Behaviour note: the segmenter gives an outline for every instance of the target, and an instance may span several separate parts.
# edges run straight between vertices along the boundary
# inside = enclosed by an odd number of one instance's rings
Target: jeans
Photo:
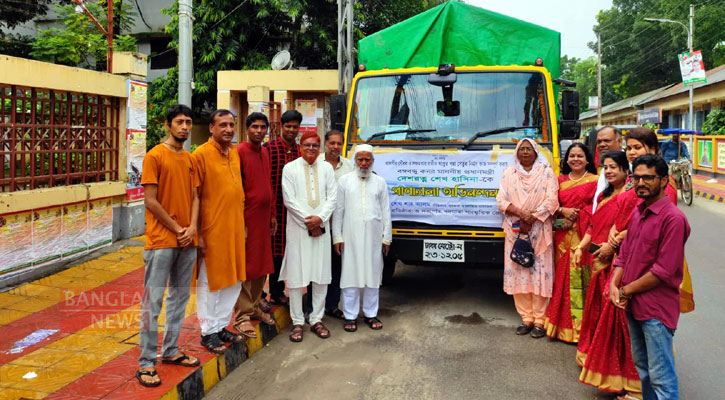
[[[139,364],[140,368],[152,367],[156,363],[158,336],[158,319],[164,297],[164,292],[168,286],[166,301],[166,321],[162,347],[162,358],[172,357],[178,353],[177,343],[185,314],[185,310],[190,294],[190,287],[196,259],[197,251],[196,247],[191,246],[186,249],[178,248],[171,248],[148,250],[144,250],[143,255],[145,263],[144,292],[141,305],[139,344],[140,350]]]
[[[657,319],[653,319],[642,321],[635,320],[631,314],[627,313],[628,323],[634,363],[641,380],[643,397],[644,400],[679,400],[678,383],[674,360],[673,337],[675,331],[667,327]]]

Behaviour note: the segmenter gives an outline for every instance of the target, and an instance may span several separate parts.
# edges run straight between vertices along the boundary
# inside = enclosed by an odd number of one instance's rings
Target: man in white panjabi
[[[320,145],[320,137],[315,133],[308,133],[302,136],[300,144],[303,156],[283,166],[282,187],[284,204],[287,210],[286,239],[286,248],[280,272],[280,281],[284,279],[289,290],[289,299],[290,313],[293,325],[289,339],[294,342],[302,341],[304,319],[302,296],[303,289],[312,282],[312,311],[309,316],[311,331],[321,338],[329,338],[330,332],[322,323],[327,287],[331,280],[331,230],[328,223],[335,209],[337,192],[337,184],[332,166],[323,160],[318,160]]]
[[[360,292],[363,291],[363,311],[365,323],[375,330],[383,329],[382,323],[377,317],[379,305],[379,288],[382,278],[383,258],[389,251],[392,238],[392,230],[390,206],[386,181],[381,177],[372,173],[373,157],[373,148],[369,145],[358,145],[354,156],[355,166],[354,172],[342,176],[339,180],[337,203],[333,219],[333,241],[336,252],[342,256],[342,266],[341,283],[343,310],[345,316],[344,331],[353,332],[357,330],[357,319],[360,308]]]

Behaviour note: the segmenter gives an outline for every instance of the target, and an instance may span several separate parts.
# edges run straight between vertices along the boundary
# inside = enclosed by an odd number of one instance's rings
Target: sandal
[[[364,320],[367,325],[372,329],[375,330],[379,330],[383,328],[383,325],[381,321],[376,317],[371,317],[373,318],[365,318]]]
[[[216,354],[224,354],[227,347],[222,343],[217,333],[206,335],[202,335],[201,344],[204,347],[209,351]]]
[[[235,324],[234,327],[236,329],[241,333],[241,335],[245,336],[249,338],[257,338],[256,330],[254,328],[250,321],[245,321],[238,324]]]
[[[172,359],[170,358],[162,358],[162,363],[182,366],[187,367],[195,367],[200,364],[200,360],[195,357],[190,357],[183,353],[179,353],[176,355],[181,354],[180,356]]]
[[[275,319],[269,314],[260,310],[256,311],[251,317],[252,319],[260,321],[268,325],[275,325],[276,323]]]
[[[344,313],[338,308],[336,308],[332,310],[325,310],[325,314],[332,317],[342,320],[345,320],[344,315]]]
[[[322,322],[318,322],[311,326],[311,331],[315,333],[319,338],[325,339],[330,337],[330,333],[328,329],[326,328]]]
[[[358,329],[357,328],[356,320],[348,320],[346,319],[344,323],[344,330],[348,332],[354,332]]]
[[[291,330],[289,337],[290,341],[295,342],[301,342],[303,339],[303,329],[302,325],[294,325]]]
[[[235,344],[237,344],[243,342],[243,336],[238,334],[236,334],[230,331],[225,328],[223,328],[218,334],[219,339],[224,342]]]
[[[265,313],[269,313],[271,311],[272,307],[272,305],[265,299],[260,299],[258,306],[261,311]]]
[[[142,386],[149,387],[157,387],[161,385],[161,381],[158,377],[156,370],[146,371],[136,370],[136,377],[139,382]],[[143,380],[141,376],[148,376],[153,379],[157,379],[159,380],[147,381]]]

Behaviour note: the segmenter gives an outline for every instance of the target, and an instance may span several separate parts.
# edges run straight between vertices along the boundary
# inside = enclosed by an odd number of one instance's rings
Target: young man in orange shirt
[[[164,292],[168,283],[168,295],[166,303],[166,321],[162,349],[162,362],[190,367],[199,365],[199,359],[178,352],[177,342],[184,318],[197,251],[197,222],[199,207],[198,184],[195,165],[190,154],[182,148],[191,132],[193,114],[191,109],[184,105],[174,105],[167,110],[166,124],[169,134],[167,140],[151,149],[144,158],[141,183],[144,187],[146,215],[146,243],[143,256],[145,263],[144,294],[141,305],[139,370],[135,374],[141,386],[157,387],[162,383],[154,368],[157,355],[158,329],[157,321],[162,305]]]

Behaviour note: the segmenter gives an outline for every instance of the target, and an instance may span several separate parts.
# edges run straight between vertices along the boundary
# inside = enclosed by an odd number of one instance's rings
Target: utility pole
[[[597,126],[602,126],[602,102],[601,79],[601,59],[602,61],[601,52],[601,43],[600,32],[597,32],[598,50],[597,57],[598,55],[597,70]]]
[[[87,15],[100,31],[106,36],[107,42],[107,72],[112,74],[113,58],[113,0],[107,0],[107,26],[106,30],[84,5],[87,0],[71,0],[77,5],[76,10],[80,7],[80,11]]]
[[[688,44],[690,55],[692,57],[693,49],[693,37],[694,7],[694,5],[690,3],[689,16]],[[694,84],[691,83],[689,86],[689,129],[695,131],[693,104]],[[693,135],[689,135],[690,147],[692,147],[692,140]]]
[[[179,68],[178,91],[178,103],[192,107],[192,35],[193,31],[192,20],[192,0],[178,0],[179,34],[178,43],[179,41],[179,55],[178,62]],[[190,140],[184,141],[184,149],[190,150]]]
[[[339,93],[347,93],[351,85],[354,65],[352,52],[354,45],[353,36],[354,4],[354,0],[338,0],[338,53],[337,51],[338,69]]]

